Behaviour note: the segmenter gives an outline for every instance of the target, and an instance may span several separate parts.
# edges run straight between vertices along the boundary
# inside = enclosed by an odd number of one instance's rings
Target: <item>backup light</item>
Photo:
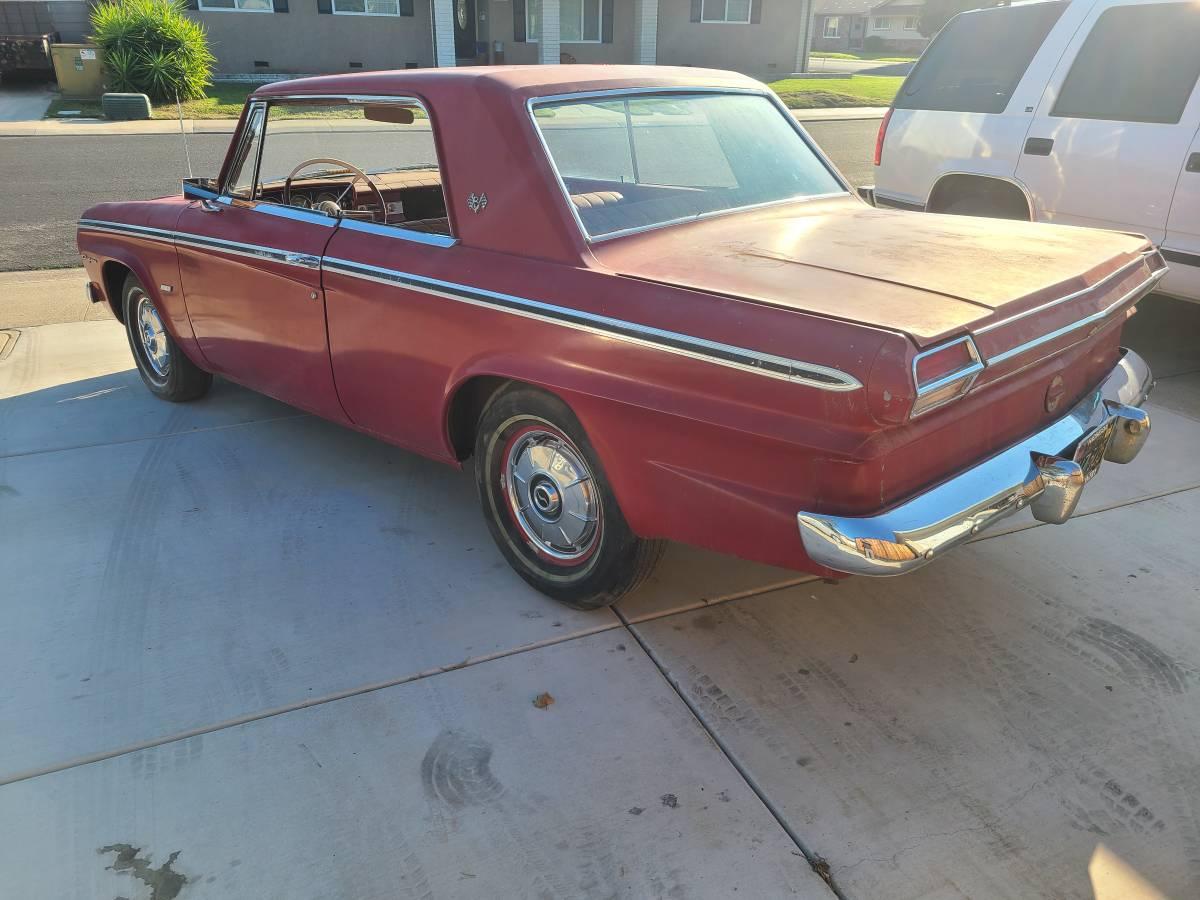
[[[913,377],[916,390],[916,399],[910,416],[914,418],[948,403],[966,394],[970,389],[984,365],[972,337],[968,335],[919,354],[913,359]]]

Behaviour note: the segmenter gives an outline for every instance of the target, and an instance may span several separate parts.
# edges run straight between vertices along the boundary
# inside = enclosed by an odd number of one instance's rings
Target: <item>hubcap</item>
[[[540,551],[558,560],[571,561],[584,557],[592,550],[598,536],[600,507],[599,496],[590,471],[577,450],[560,436],[544,431],[530,431],[519,436],[510,447],[505,464],[505,484],[507,497],[518,525]]]
[[[149,297],[142,295],[137,306],[137,328],[146,361],[156,375],[163,379],[168,375],[170,368],[170,353],[165,331],[161,318]]]

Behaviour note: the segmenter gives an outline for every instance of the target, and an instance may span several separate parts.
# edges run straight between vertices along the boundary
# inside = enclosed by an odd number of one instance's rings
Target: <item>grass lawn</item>
[[[218,82],[209,86],[204,98],[182,102],[182,114],[184,119],[233,119],[239,116],[247,95],[258,87],[260,83]],[[61,98],[53,100],[44,118],[58,118],[59,110],[79,110],[79,118],[101,118],[102,114],[99,99],[74,100]],[[173,102],[152,107],[152,119],[176,119],[180,112]]]
[[[804,78],[783,79],[770,85],[789,108],[798,109],[834,107],[879,106],[889,106],[903,81],[901,76],[864,76],[854,75],[846,79]]]
[[[810,58],[817,59],[838,59],[902,63],[916,61],[916,56],[903,56],[887,55],[887,52],[868,52],[864,51],[846,52],[836,52],[816,51],[809,54]]]

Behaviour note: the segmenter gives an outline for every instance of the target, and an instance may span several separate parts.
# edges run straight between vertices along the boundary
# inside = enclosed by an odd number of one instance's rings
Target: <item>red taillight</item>
[[[913,361],[913,378],[916,389],[916,399],[910,414],[914,417],[957,399],[969,391],[977,375],[985,367],[970,335],[955,340],[943,346],[918,354]]]
[[[974,361],[967,343],[961,341],[917,358],[915,365],[915,377],[918,388],[930,385],[943,377],[970,367]]]
[[[886,133],[891,117],[893,113],[893,109],[889,107],[882,120],[877,133],[874,155],[874,165],[878,167],[881,163],[883,149]]]

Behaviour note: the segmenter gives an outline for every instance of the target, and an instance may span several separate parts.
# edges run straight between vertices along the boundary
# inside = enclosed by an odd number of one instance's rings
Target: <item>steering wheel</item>
[[[332,158],[311,158],[303,161],[297,165],[285,179],[282,197],[283,205],[291,206],[291,191],[292,183],[298,173],[307,168],[317,164],[336,165],[352,172],[354,177],[346,190],[351,190],[356,182],[361,179],[375,195],[379,205],[379,213],[382,219],[381,224],[387,224],[387,205],[383,195],[378,187],[363,170],[343,160]],[[342,210],[339,202],[346,195],[344,190],[337,201],[324,201],[337,207],[336,213],[340,214]],[[371,212],[373,222],[376,213]]]

